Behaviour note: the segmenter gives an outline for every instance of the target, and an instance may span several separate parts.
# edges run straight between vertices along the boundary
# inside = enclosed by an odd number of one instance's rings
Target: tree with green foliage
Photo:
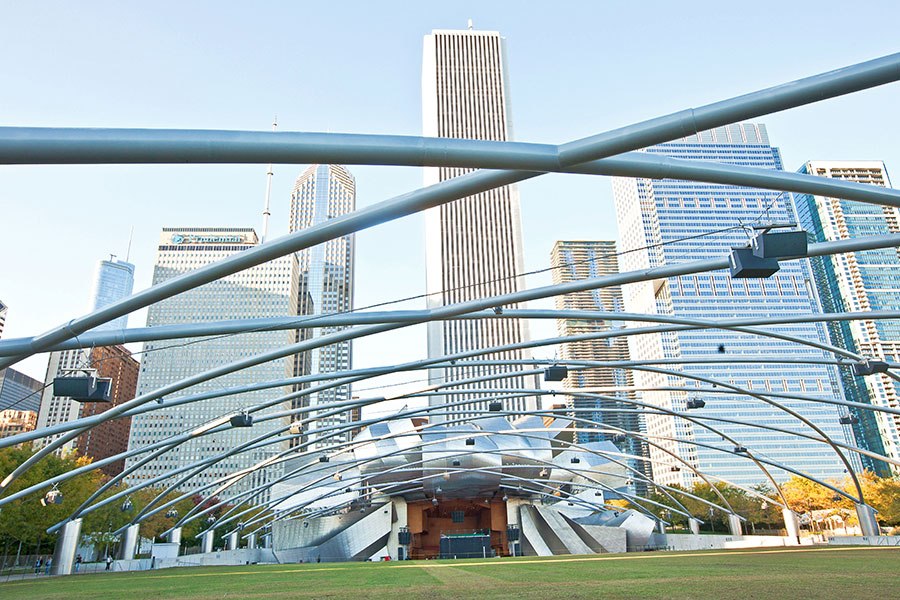
[[[13,544],[21,547],[23,552],[39,554],[52,552],[56,536],[46,533],[47,528],[64,519],[96,490],[102,480],[100,472],[88,472],[65,481],[56,488],[62,494],[62,503],[44,505],[41,501],[49,489],[32,494],[4,505],[0,511],[0,542],[5,548]],[[31,486],[89,463],[89,459],[73,456],[61,457],[51,454],[36,464],[10,485],[7,494],[12,494]],[[33,455],[36,450],[29,445],[0,449],[0,480],[7,475]]]

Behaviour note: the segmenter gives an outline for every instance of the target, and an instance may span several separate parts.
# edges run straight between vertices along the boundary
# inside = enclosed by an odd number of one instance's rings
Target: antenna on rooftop
[[[132,225],[127,248],[125,262],[128,262],[130,257],[130,251],[132,243],[133,236],[134,226]]]
[[[265,199],[263,215],[263,222],[260,243],[263,243],[267,237],[268,223],[270,215],[270,202],[271,188],[273,173],[273,168],[272,163],[269,163],[266,175],[267,179]],[[275,132],[277,128],[277,114],[273,120],[272,131]]]
[[[472,30],[473,28],[473,21],[470,17],[470,19],[468,19],[468,30]]]

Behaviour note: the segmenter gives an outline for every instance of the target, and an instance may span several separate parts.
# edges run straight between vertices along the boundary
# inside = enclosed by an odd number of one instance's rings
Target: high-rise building
[[[92,287],[92,302],[91,311],[98,310],[132,294],[134,282],[134,265],[128,262],[116,260],[114,256],[109,260],[103,260],[99,262],[95,271]],[[95,328],[95,330],[123,329],[127,327],[128,315],[124,315]]]
[[[567,397],[568,408],[575,408],[573,416],[591,420],[596,424],[575,423],[578,429],[610,429],[614,431],[575,431],[575,440],[579,443],[612,441],[624,452],[639,458],[629,460],[629,466],[649,477],[651,471],[649,462],[643,459],[649,456],[647,444],[641,437],[615,433],[621,430],[642,434],[644,429],[640,411],[631,401],[635,400],[631,370],[611,367],[570,370],[563,384],[564,389],[599,388],[593,392],[611,399],[572,395]],[[615,241],[556,241],[551,252],[551,264],[554,284],[564,283],[619,273]],[[629,360],[628,341],[623,337],[570,341],[560,346],[560,358],[566,361],[617,362]],[[624,311],[621,286],[612,286],[595,290],[578,292],[555,297],[557,310],[619,312]],[[557,319],[558,335],[567,337],[611,331],[614,325],[606,320]],[[646,493],[646,486],[639,481],[631,486],[633,492]]]
[[[847,253],[811,259],[817,293],[825,312],[900,310],[900,257],[896,248],[889,249]],[[862,236],[900,233],[900,208],[871,205],[842,199],[795,193],[793,199],[799,221],[814,243]],[[900,359],[900,320],[853,320],[828,322],[828,329],[833,343],[874,360],[895,362]],[[857,442],[861,447],[900,460],[900,416],[865,410],[849,409],[844,419],[851,421]],[[883,161],[809,161],[800,168],[800,173],[887,187],[892,187]],[[848,366],[840,369],[847,400],[879,406],[897,407],[897,383],[885,374],[860,377]],[[866,467],[882,475],[890,475],[887,463],[862,456],[862,462]]]
[[[749,234],[740,227],[767,222],[787,223],[794,220],[788,199],[776,192],[761,189],[671,180],[615,178],[614,191],[620,238],[620,267],[627,272],[676,263],[728,256],[732,247],[747,246]],[[692,376],[707,377],[754,392],[835,399],[842,396],[836,368],[790,360],[826,358],[823,352],[784,341],[720,329],[697,329],[629,337],[632,360],[670,359],[709,360],[668,367]],[[819,312],[817,301],[810,291],[808,262],[799,260],[782,261],[780,271],[765,279],[736,279],[725,270],[650,281],[623,286],[624,303],[629,312],[699,319],[774,317]],[[693,472],[675,463],[667,452],[671,452],[703,471],[739,484],[756,484],[765,480],[757,466],[720,435],[691,421],[670,416],[647,414],[646,423],[651,445],[655,481],[693,485]],[[809,434],[812,430],[787,413],[757,398],[735,394],[699,381],[635,369],[634,378],[643,400],[666,410],[685,411],[689,399],[705,401],[705,407],[690,412],[698,417],[734,419],[745,423],[783,428]],[[645,149],[648,153],[695,160],[704,160],[769,169],[782,169],[780,152],[770,145],[764,125],[746,123],[722,127]],[[842,477],[845,471],[834,450],[825,444],[775,431],[717,421],[705,422],[765,459],[793,467],[820,478]],[[810,420],[835,441],[852,443],[852,432],[841,427],[839,409],[831,405],[782,396],[772,399]],[[827,343],[825,327],[819,323],[779,324],[776,331],[819,343]],[[742,362],[741,358],[762,356],[787,358],[783,363]],[[791,474],[772,466],[774,477],[786,480]]]
[[[77,370],[97,368],[92,363],[92,352],[88,349],[74,349],[50,353],[45,380],[45,387],[41,396],[37,427],[42,428],[64,423],[80,418],[82,405],[68,397],[54,396],[52,383],[55,378]],[[93,312],[131,295],[134,281],[134,265],[124,261],[119,261],[114,258],[99,261],[94,273],[88,310]],[[121,329],[127,328],[128,314],[96,327],[94,331]],[[72,440],[59,450],[64,453],[74,449],[76,441]],[[60,436],[52,436],[41,441],[45,444],[49,444]],[[118,387],[118,383],[112,382],[112,388]]]
[[[516,186],[506,186],[449,203],[426,211],[426,259],[428,306],[432,308],[517,291],[523,287],[519,274],[523,271],[522,240],[518,192]],[[498,32],[466,30],[461,31],[435,30],[424,38],[423,69],[423,131],[425,136],[502,141],[509,141],[511,131],[504,40]],[[492,320],[451,320],[428,324],[428,353],[430,358],[524,341],[528,338],[527,323],[509,319]],[[467,406],[449,408],[449,412],[456,417],[471,416],[486,409],[490,388],[535,388],[538,384],[535,378],[518,376],[472,386],[472,394],[452,395],[454,401],[483,400]],[[433,369],[429,375],[432,383],[519,369],[512,367]],[[426,169],[426,185],[461,176],[472,169],[441,167]],[[533,410],[538,403],[533,395],[505,401],[507,410]],[[483,360],[516,360],[530,357],[524,350],[484,355]],[[445,396],[432,396],[431,405],[443,404]]]
[[[40,392],[43,386],[41,382],[11,368],[0,370],[0,438],[6,437],[33,430],[37,422],[37,415],[40,399]]]
[[[354,237],[351,233],[297,253],[298,265],[296,289],[292,296],[296,304],[295,315],[317,315],[346,312],[353,308],[353,291]],[[289,231],[293,232],[315,226],[355,210],[355,179],[344,167],[337,165],[312,165],[296,180],[291,198]],[[350,370],[352,361],[352,345],[349,340],[296,354],[293,373],[297,376]],[[295,407],[324,405],[351,400],[351,390],[349,384],[305,396],[295,402]],[[317,429],[344,424],[353,421],[354,412],[348,409],[340,413],[323,416],[307,429]],[[313,339],[339,331],[343,326],[298,330],[297,339]],[[350,440],[350,431],[334,435],[328,434],[315,445],[322,448]],[[303,384],[299,388],[307,388],[310,384]]]
[[[104,412],[135,397],[140,364],[123,345],[92,348],[90,355],[90,364],[97,369],[97,377],[110,378],[110,402],[83,403],[78,418],[93,416]],[[131,420],[131,416],[107,421],[81,434],[74,442],[75,448],[79,455],[90,457],[96,461],[127,451]],[[108,476],[114,476],[122,472],[124,465],[124,459],[100,468]]]
[[[11,409],[38,412],[40,404],[40,392],[43,387],[41,382],[11,368],[0,370],[0,410]]]
[[[292,276],[297,263],[295,257],[287,256],[253,267],[154,304],[148,309],[147,326],[252,318],[283,317],[290,314]],[[283,331],[255,331],[238,335],[184,339],[175,344],[167,341],[149,342],[144,345],[137,394],[142,395],[195,374],[282,347],[291,342],[291,333]],[[259,245],[253,228],[210,227],[163,228],[157,253],[153,279],[154,285]],[[133,417],[128,448],[136,449],[202,426],[218,418],[244,410],[290,391],[282,387],[220,397],[152,411]],[[142,482],[221,453],[286,424],[286,420],[274,419],[193,439],[139,468],[128,478],[130,482]],[[261,364],[193,386],[172,396],[179,397],[285,378],[291,371],[292,360],[282,359]],[[182,491],[194,490],[227,474],[252,466],[285,448],[275,444],[252,450],[225,460],[195,476],[182,487]],[[231,489],[231,495],[266,481],[276,470],[271,469],[253,473]],[[254,414],[256,420],[269,412],[285,410],[288,406],[279,404]],[[125,462],[128,468],[143,457],[138,456]]]

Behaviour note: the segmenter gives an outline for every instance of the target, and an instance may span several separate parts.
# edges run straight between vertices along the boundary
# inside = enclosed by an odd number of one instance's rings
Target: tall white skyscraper
[[[287,256],[256,266],[157,303],[149,308],[147,326],[197,322],[286,316],[290,314],[292,274],[296,264],[294,256]],[[169,341],[145,343],[137,394],[141,395],[198,373],[287,345],[291,342],[291,333],[284,331],[257,331],[239,335]],[[183,227],[162,229],[153,278],[154,285],[255,246],[260,242],[252,228]],[[133,417],[128,448],[138,448],[193,429],[225,415],[232,414],[289,392],[284,387],[221,397],[153,411]],[[286,424],[286,420],[277,419],[196,438],[142,466],[129,477],[130,482],[144,481],[217,454]],[[237,386],[282,379],[291,371],[292,359],[287,358],[265,363],[200,384],[172,395],[169,399]],[[182,491],[194,490],[224,475],[251,466],[283,449],[283,444],[274,444],[227,459],[193,478],[182,487]],[[254,473],[230,490],[226,496],[245,490],[278,475],[273,469]],[[255,414],[257,419],[263,414],[288,409],[286,405],[280,404]],[[141,459],[142,455],[126,461],[126,469]]]
[[[881,250],[848,253],[811,259],[818,294],[825,312],[900,310],[900,256],[895,248]],[[799,221],[814,242],[848,239],[868,235],[900,234],[900,209],[888,206],[878,206],[841,199],[795,193],[793,198]],[[876,360],[894,362],[900,360],[900,320],[864,319],[832,322],[827,325],[833,343]],[[900,460],[900,416],[865,410],[850,409],[844,419],[851,420],[857,443],[864,448]],[[886,166],[880,161],[845,160],[841,161],[809,161],[800,168],[801,173],[891,188]],[[858,377],[849,366],[840,368],[847,400],[896,408],[898,400],[897,383],[886,374]],[[887,463],[862,457],[864,465],[882,475],[889,475]]]
[[[294,295],[297,315],[318,315],[350,311],[353,306],[353,292],[354,236],[350,234],[301,251],[297,254],[298,264],[296,291]],[[355,210],[355,179],[344,167],[337,165],[313,165],[296,179],[291,199],[289,231],[293,232],[317,225]],[[296,354],[294,374],[298,376],[349,370],[352,362],[352,345],[350,340]],[[349,384],[306,396],[296,401],[295,406],[315,406],[351,400],[351,390]],[[347,410],[343,412],[323,417],[308,428],[314,429],[344,424],[352,420],[357,411]],[[298,330],[298,339],[313,339],[338,331],[344,327],[326,327]],[[350,432],[324,437],[317,447],[331,446],[350,439]]]
[[[614,178],[614,192],[620,240],[620,267],[623,272],[729,255],[732,247],[746,246],[748,238],[741,225],[764,222],[786,223],[795,220],[788,199],[774,191],[687,181]],[[698,329],[629,337],[631,360],[674,359],[704,359],[710,362],[687,362],[676,369],[693,376],[708,377],[754,392],[785,394],[775,400],[804,416],[837,442],[852,442],[852,433],[840,424],[840,413],[835,406],[789,397],[798,396],[840,399],[841,390],[836,369],[823,365],[788,362],[777,364],[753,362],[753,357],[762,355],[814,360],[828,357],[822,351],[775,339],[716,329]],[[725,270],[622,286],[626,311],[697,319],[718,319],[786,316],[819,312],[818,303],[808,287],[810,273],[806,261],[782,261],[780,271],[765,279],[735,279]],[[655,481],[690,485],[696,482],[690,470],[672,460],[668,450],[702,471],[745,486],[764,482],[764,475],[747,457],[734,453],[734,445],[698,423],[659,414],[646,416],[647,432],[660,447],[650,446]],[[635,369],[634,384],[642,391],[642,400],[670,410],[685,410],[689,399],[703,400],[706,406],[696,411],[699,417],[723,418],[809,433],[810,429],[783,411],[748,395],[732,394],[696,380]],[[781,170],[780,151],[770,145],[764,125],[748,123],[719,128],[645,149],[651,154]],[[789,465],[819,478],[841,478],[845,468],[830,446],[784,433],[723,422],[708,423],[767,460]],[[781,325],[772,329],[818,343],[827,343],[825,327],[812,322]],[[773,476],[784,481],[792,474],[772,466]],[[720,233],[698,239],[689,236],[716,231]]]
[[[425,212],[428,304],[430,308],[517,291],[524,286],[518,274],[523,271],[522,240],[518,192],[515,186],[507,186],[445,204]],[[498,32],[465,30],[459,31],[435,30],[424,38],[423,69],[423,132],[425,136],[507,141],[511,136],[504,40]],[[521,342],[528,338],[527,323],[508,319],[482,321],[464,320],[431,323],[428,327],[428,355],[433,358],[460,352]],[[484,390],[492,388],[535,388],[538,384],[534,377],[512,377],[507,379],[477,385],[481,393],[446,396],[454,401],[485,398]],[[432,383],[517,369],[490,367],[430,371]],[[462,175],[472,169],[426,168],[426,184],[432,184]],[[537,406],[533,395],[506,401],[506,410],[531,410]],[[486,401],[473,405],[453,408],[449,411],[459,417],[470,416],[486,408]],[[524,350],[486,355],[483,360],[510,360],[530,357]],[[445,396],[434,396],[431,401],[434,406],[445,401]]]
[[[91,368],[91,349],[74,349],[50,353],[45,380],[45,387],[41,396],[41,402],[37,423],[37,428],[52,426],[68,422],[80,418],[81,404],[73,401],[68,397],[53,396],[52,380],[74,369]],[[124,261],[120,261],[113,258],[99,261],[94,272],[88,311],[94,312],[132,294],[134,281],[134,265]],[[128,315],[123,316],[96,327],[94,331],[123,329],[127,327]],[[73,450],[76,443],[74,439],[61,448],[60,452],[64,453]],[[47,438],[42,442],[48,444],[59,436]]]

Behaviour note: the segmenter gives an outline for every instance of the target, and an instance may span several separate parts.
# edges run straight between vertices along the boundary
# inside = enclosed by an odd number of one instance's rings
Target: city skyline
[[[45,60],[43,47],[8,68],[11,78],[27,73],[27,85],[13,86],[4,103],[4,125],[167,126],[267,129],[273,114],[279,114],[280,129],[366,131],[418,134],[421,129],[419,79],[422,35],[437,27],[461,27],[472,17],[476,28],[501,30],[511,47],[510,72],[516,140],[558,142],[637,119],[837,67],[891,51],[887,37],[876,34],[882,23],[856,27],[831,16],[779,6],[783,19],[773,21],[762,12],[743,15],[741,21],[784,41],[782,52],[766,55],[726,42],[731,33],[716,24],[729,16],[693,15],[705,36],[677,45],[664,44],[662,30],[685,14],[659,5],[659,22],[647,22],[648,35],[639,43],[593,17],[594,6],[581,6],[571,15],[528,17],[497,7],[462,4],[404,12],[404,19],[364,8],[346,21],[355,43],[344,48],[324,41],[319,32],[276,53],[276,70],[258,71],[255,50],[235,66],[253,82],[254,97],[222,92],[224,67],[204,63],[186,72],[177,62],[198,60],[190,47],[164,33],[167,47],[158,49],[159,67],[143,64],[140,74],[112,66],[117,79],[109,79],[110,68],[89,66],[97,43],[114,35],[121,51],[107,58],[114,62],[160,43],[144,37],[158,32],[163,24],[152,15],[140,14],[143,31],[128,29],[127,9],[117,9],[130,34],[127,39],[107,30],[67,41],[72,14],[64,8],[43,18],[40,31],[49,34],[47,50],[66,43],[66,60],[76,61],[83,76],[76,81],[58,69],[74,68],[69,61]],[[29,267],[8,264],[4,276],[15,297],[0,293],[11,308],[4,337],[32,336],[83,313],[77,289],[87,290],[93,258],[112,251],[124,256],[131,226],[136,225],[131,261],[138,265],[136,290],[149,286],[153,247],[159,228],[172,221],[198,222],[210,201],[197,188],[214,193],[222,224],[256,223],[261,217],[265,166],[100,166],[81,170],[64,167],[3,167],[0,180],[3,215],[21,224],[25,207],[36,207],[44,225],[40,237],[16,228],[0,241],[7,257],[29,248]],[[897,102],[896,85],[765,118],[785,154],[785,166],[792,171],[811,156],[884,159],[889,169],[898,163],[893,121],[863,134],[839,117],[849,111],[871,115]],[[525,270],[542,268],[554,239],[615,238],[609,182],[601,178],[549,175],[521,184]],[[420,217],[359,233],[357,303],[362,306],[425,292]],[[421,186],[421,168],[357,168],[360,207]],[[397,362],[425,355],[424,326],[388,335],[376,344],[362,340],[353,347],[359,365],[380,365],[386,343]],[[828,36],[803,43],[803,65],[779,59],[798,47],[789,27],[792,15],[825,32],[840,30],[844,46],[825,42]],[[277,215],[284,215],[297,167],[274,165],[272,239],[287,230]],[[57,282],[71,294],[52,298],[27,282],[34,270],[48,273],[63,252],[68,266]],[[156,91],[173,85],[203,100],[204,111],[159,97]],[[278,75],[292,61],[316,76],[296,81],[303,89],[288,89],[289,79]],[[308,94],[309,82],[336,68],[349,76]],[[251,22],[257,17],[234,10],[215,12],[214,23]],[[13,14],[9,21],[23,24],[5,37],[10,44],[36,24],[30,16]],[[384,288],[386,257],[400,253],[409,258],[394,269],[391,288]],[[63,206],[44,202],[56,196],[53,180],[65,180],[70,200]],[[87,7],[78,12],[89,29],[109,18]],[[103,236],[72,237],[71,224],[102,228]],[[722,75],[738,72],[740,78],[714,77],[701,89],[687,85],[705,73]],[[649,79],[678,91],[676,97],[653,94]],[[634,22],[631,8],[602,12],[623,22]],[[553,336],[553,325],[535,323],[531,331],[536,338]],[[362,104],[353,90],[361,85],[380,91]],[[39,357],[20,366],[26,373],[43,377]],[[303,19],[329,19],[329,10],[317,7],[304,12]],[[292,36],[268,35],[259,48],[271,49]],[[699,49],[729,43],[728,59]],[[45,94],[35,73],[45,73],[55,87]],[[608,38],[586,36],[584,29],[600,26]],[[527,278],[528,288],[550,281],[548,275]],[[220,35],[211,27],[192,28],[200,37]],[[376,32],[379,24],[397,32],[387,40]],[[355,44],[367,45],[367,57],[360,63]],[[313,49],[317,43],[330,50],[327,60]],[[132,315],[132,327],[143,323],[145,314]],[[553,58],[544,51],[549,40],[557,50]],[[68,101],[59,103],[57,89],[65,90]],[[896,6],[884,5],[885,14],[896,14]],[[585,47],[583,39],[597,39],[595,47]],[[285,107],[287,97],[298,99],[295,106]],[[397,307],[422,307],[413,301]],[[616,94],[603,93],[615,83]]]
[[[409,95],[409,33],[429,12],[411,8],[397,28],[366,35],[381,23],[374,18],[357,29],[355,11],[337,37],[335,22],[318,27],[319,6],[307,17],[313,33],[284,49],[319,53],[290,62],[285,52],[245,70],[241,34],[252,20],[218,28],[219,51],[207,45],[204,21],[191,40],[208,55],[208,74],[188,51],[163,89],[186,105],[202,104],[210,87],[219,86],[202,118],[275,99],[253,77],[288,65],[296,70],[276,95],[302,117],[311,96],[332,100],[322,114],[363,135],[300,132],[190,129],[44,130],[0,127],[2,160],[32,164],[32,187],[21,186],[17,167],[0,177],[1,216],[44,210],[24,236],[13,228],[8,258],[0,298],[39,316],[47,296],[66,305],[89,280],[80,275],[77,239],[114,245],[123,213],[156,231],[151,287],[119,303],[145,268],[146,244],[100,263],[88,310],[116,303],[98,316],[73,319],[30,341],[1,342],[4,367],[51,347],[43,395],[58,375],[98,364],[97,376],[113,376],[113,403],[78,405],[83,393],[42,403],[38,426],[91,415],[53,430],[28,431],[29,415],[0,413],[0,429],[18,433],[0,443],[15,458],[0,484],[3,515],[21,507],[24,522],[56,537],[49,575],[69,574],[81,567],[79,540],[112,532],[105,564],[132,570],[145,533],[154,539],[150,569],[186,564],[388,560],[744,548],[849,542],[836,537],[837,519],[876,546],[900,520],[890,504],[897,494],[900,438],[893,380],[900,369],[900,322],[865,310],[900,310],[900,209],[887,170],[900,152],[884,139],[893,127],[863,128],[855,117],[864,105],[826,99],[900,87],[900,52],[850,64],[882,25],[874,23],[858,47],[828,54],[820,43],[761,45],[783,34],[789,6],[775,20],[748,9],[682,20],[663,2],[648,26],[634,9],[551,11],[540,29],[510,2],[487,22],[421,33],[421,138],[375,113],[413,115]],[[532,34],[521,71],[530,136],[512,135],[518,83],[503,21]],[[112,46],[107,71],[127,104],[129,75],[166,61],[166,47],[145,63],[129,62],[128,43]],[[109,33],[131,43],[135,31],[170,32],[124,19]],[[804,56],[803,72],[760,84],[754,65],[766,64],[765,78],[797,67],[784,57]],[[311,166],[191,164],[218,161],[311,160]],[[787,160],[771,122],[785,128],[803,162]],[[290,170],[294,178],[287,209],[272,174]],[[136,306],[145,330],[122,333],[124,309]],[[116,160],[130,161],[127,195],[116,191]],[[33,467],[56,451],[70,466],[41,472]],[[114,205],[99,211],[91,194],[80,195],[79,177]],[[264,40],[281,47],[282,6]],[[895,103],[876,93],[877,117],[893,115]],[[91,229],[66,212],[70,203],[92,218]],[[247,14],[224,6],[210,21]],[[144,341],[135,361],[122,340]],[[842,62],[813,72],[810,67],[830,57]],[[101,459],[80,464],[72,448]],[[252,166],[256,168],[256,198],[248,191]],[[42,294],[18,295],[25,281]],[[850,156],[828,161],[828,147]],[[48,164],[70,164],[70,177]],[[672,35],[682,24],[694,35]]]

